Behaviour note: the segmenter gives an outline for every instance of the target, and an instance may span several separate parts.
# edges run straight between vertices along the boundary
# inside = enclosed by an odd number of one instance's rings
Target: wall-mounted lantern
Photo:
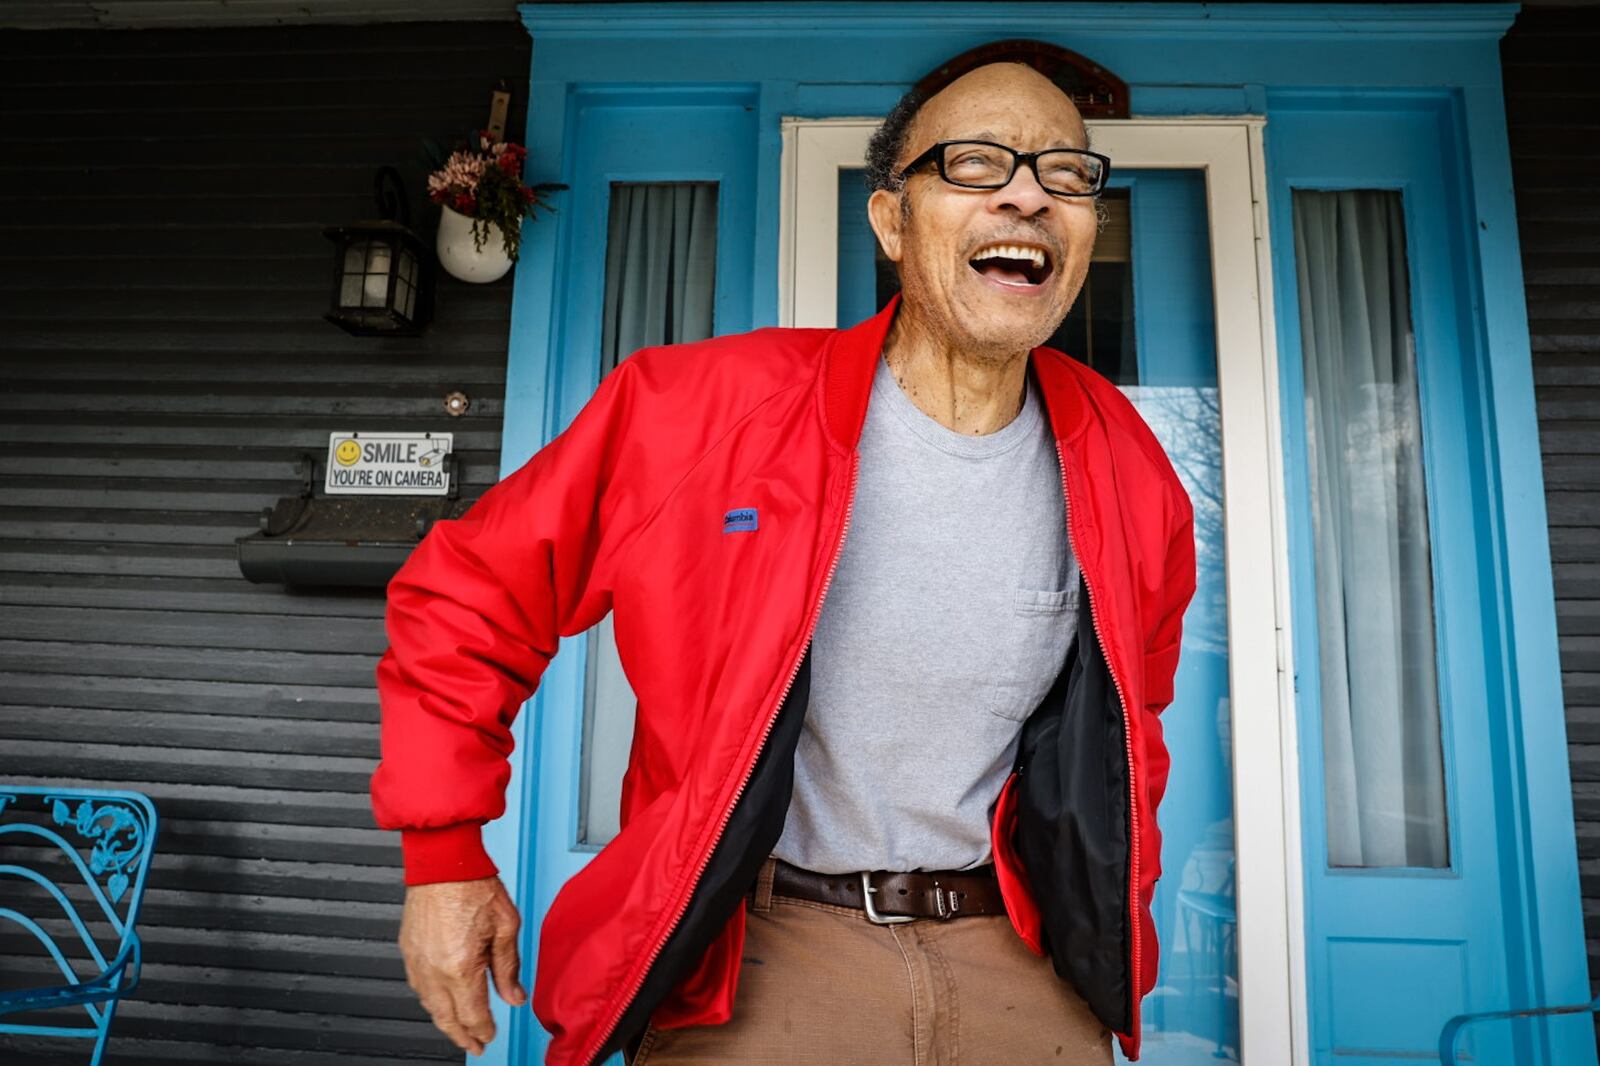
[[[328,228],[323,233],[335,243],[334,272],[331,307],[323,317],[356,336],[418,336],[432,316],[432,270],[426,247],[409,228],[409,208],[399,173],[393,167],[382,167],[375,176],[374,194],[381,219]]]

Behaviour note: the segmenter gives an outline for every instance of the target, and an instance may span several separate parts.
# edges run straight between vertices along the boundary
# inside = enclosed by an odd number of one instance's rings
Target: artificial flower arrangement
[[[505,255],[513,262],[519,255],[521,220],[540,206],[554,210],[541,194],[568,187],[557,183],[526,184],[521,177],[527,154],[525,146],[496,140],[490,130],[477,131],[473,143],[454,151],[427,179],[429,199],[470,219],[475,249],[481,252],[496,225],[501,231]]]

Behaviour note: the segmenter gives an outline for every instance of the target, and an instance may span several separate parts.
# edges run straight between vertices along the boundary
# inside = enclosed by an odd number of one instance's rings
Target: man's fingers
[[[429,1010],[435,1025],[458,1047],[475,1055],[481,1054],[488,1039],[492,1039],[493,1027],[491,1019],[488,1036],[482,1039],[464,1016],[463,1004],[456,992],[456,983],[451,979],[441,975],[440,980],[429,989],[430,997],[423,1000],[425,1008]]]
[[[419,1002],[437,1025],[442,1014],[447,1020],[453,1017],[454,1008],[448,993],[443,991],[430,968],[419,966],[413,966],[408,963],[406,967],[408,984],[416,994]]]
[[[485,1042],[493,1037],[494,1029],[491,1018],[487,1035],[482,1037],[463,1015],[462,1003],[456,992],[457,980],[433,967],[420,966],[415,968],[408,968],[411,986],[417,993],[419,1001],[430,1016],[436,1027],[461,1049],[476,1054],[481,1054]],[[479,981],[483,978],[480,970]]]
[[[442,994],[435,990],[427,995],[419,995],[419,1001],[428,1012],[435,1026],[462,1050],[472,1051],[475,1041],[470,1038],[465,1028],[457,1019],[454,1002],[446,992]]]
[[[492,940],[490,947],[491,954],[490,967],[497,993],[508,1005],[521,1006],[526,1002],[526,995],[517,978],[520,966],[517,942],[517,927],[513,925],[508,928],[503,927]]]
[[[475,1054],[481,1052],[481,1044],[486,1044],[493,1039],[496,1027],[489,1006],[487,985],[481,966],[474,975],[458,980],[452,980],[448,986],[454,1005],[454,1019],[471,1039],[480,1042],[480,1048],[473,1049]]]
[[[484,1044],[469,1034],[465,1028],[458,1023],[439,1023],[436,1018],[436,1026],[461,1049],[475,1055],[481,1055],[484,1049]]]

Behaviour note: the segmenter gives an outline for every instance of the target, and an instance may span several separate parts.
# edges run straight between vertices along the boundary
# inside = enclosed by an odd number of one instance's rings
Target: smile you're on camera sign
[[[393,433],[335,432],[330,435],[328,459],[326,466],[325,491],[329,494],[412,495],[448,495],[450,471],[446,460],[452,451],[453,433]]]

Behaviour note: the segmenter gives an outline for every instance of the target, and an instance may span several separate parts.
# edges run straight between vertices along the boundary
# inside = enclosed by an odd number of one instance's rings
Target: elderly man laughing
[[[389,650],[379,667],[384,757],[372,783],[378,824],[401,830],[408,887],[400,937],[411,983],[441,1029],[474,1053],[493,1037],[485,973],[505,1000],[519,1006],[517,914],[480,842],[480,825],[503,812],[511,722],[564,636],[578,635],[614,609],[619,654],[639,700],[619,834],[556,897],[544,922],[532,1007],[552,1036],[548,1062],[593,1064],[621,1049],[633,1064],[1110,1063],[1114,1033],[1129,1059],[1139,1058],[1140,1000],[1155,984],[1158,948],[1149,908],[1159,866],[1158,810],[1169,768],[1158,715],[1171,700],[1183,616],[1196,582],[1191,503],[1149,428],[1110,381],[1044,345],[1067,315],[1086,279],[1109,160],[1091,151],[1079,111],[1052,81],[1022,63],[980,65],[931,95],[908,93],[872,140],[870,222],[902,288],[879,314],[847,330],[768,330],[637,351],[608,376],[570,427],[457,521],[439,523],[389,587]]]

